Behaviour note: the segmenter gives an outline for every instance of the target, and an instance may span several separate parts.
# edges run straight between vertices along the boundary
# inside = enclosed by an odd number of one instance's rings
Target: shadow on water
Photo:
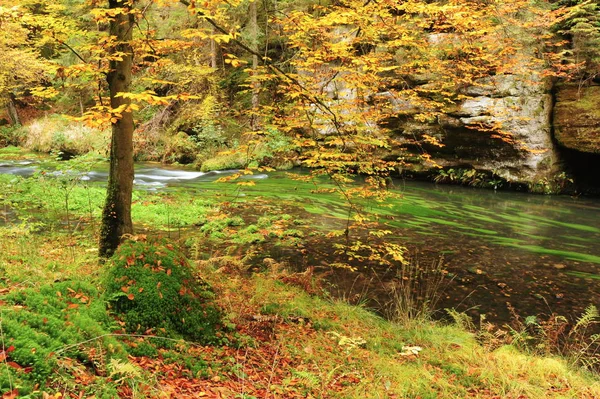
[[[394,190],[402,196],[391,201],[385,206],[367,204],[379,219],[379,223],[388,227],[394,234],[385,238],[405,245],[411,255],[423,264],[431,263],[443,256],[444,266],[452,280],[445,291],[440,306],[456,308],[476,316],[484,312],[491,320],[506,321],[510,318],[507,301],[522,315],[556,312],[567,316],[580,314],[588,304],[600,304],[600,203],[598,199],[532,195],[518,192],[501,192],[453,186],[441,186],[420,182],[396,181]],[[333,194],[315,194],[316,184],[291,180],[285,173],[260,174],[244,177],[261,182],[251,187],[211,184],[218,178],[230,175],[236,171],[202,172],[177,169],[154,164],[136,165],[135,187],[144,190],[192,190],[199,193],[228,191],[232,197],[251,204],[254,197],[265,197],[297,206],[299,217],[311,219],[307,222],[313,228],[329,229],[343,227],[347,212],[344,200]],[[385,304],[385,286],[396,277],[394,271],[376,267],[361,275],[337,272],[333,279],[341,295],[349,298],[354,290],[358,293],[368,291],[380,296],[377,301]],[[331,243],[321,238],[308,239],[307,247],[312,253],[310,262],[326,266],[332,255]],[[40,166],[29,161],[1,161],[0,172],[30,177]],[[47,172],[52,173],[74,173],[81,181],[106,182],[108,170],[105,166],[90,172]],[[298,266],[306,266],[306,260],[297,259]]]

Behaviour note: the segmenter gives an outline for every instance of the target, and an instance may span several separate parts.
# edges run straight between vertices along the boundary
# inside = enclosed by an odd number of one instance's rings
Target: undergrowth
[[[106,367],[111,358],[126,359],[126,350],[113,336],[109,335],[112,328],[117,326],[108,316],[104,304],[96,287],[84,281],[68,281],[43,286],[38,289],[32,288],[15,291],[7,295],[3,299],[1,326],[3,349],[0,353],[0,358],[5,362],[0,365],[0,392],[16,391],[24,397],[42,389],[48,381],[54,379],[54,373],[63,359],[67,357],[75,359],[100,374],[106,373]],[[101,345],[102,349],[101,353],[96,350],[97,345]],[[103,337],[97,341],[95,337]]]

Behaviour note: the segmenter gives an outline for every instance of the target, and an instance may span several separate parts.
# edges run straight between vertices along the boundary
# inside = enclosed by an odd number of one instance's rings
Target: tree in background
[[[568,39],[568,46],[557,51],[559,67],[569,73],[565,76],[570,79],[575,78],[579,80],[580,85],[586,85],[600,76],[600,6],[597,0],[562,0],[557,3],[563,7],[563,13],[554,26],[556,31]]]
[[[37,45],[31,41],[34,26],[33,16],[16,4],[0,6],[0,105],[5,106],[13,125],[21,124],[20,118],[15,105],[15,100],[29,89],[39,85],[46,79],[52,68],[41,56]]]

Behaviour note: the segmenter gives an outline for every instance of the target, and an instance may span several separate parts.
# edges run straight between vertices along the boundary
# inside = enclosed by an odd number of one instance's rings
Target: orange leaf
[[[129,289],[129,287],[127,286],[122,286],[121,289],[123,292],[127,293]]]
[[[172,272],[171,269],[168,269],[166,272],[167,275],[170,276]]]
[[[2,399],[13,399],[17,398],[19,394],[18,389],[14,389],[14,390],[7,392],[6,392],[2,395]]]
[[[126,297],[130,300],[133,300],[134,299],[134,295],[132,294],[130,294]]]
[[[15,369],[20,369],[24,368],[15,362],[11,361],[9,362],[6,363],[6,364],[11,367]]]

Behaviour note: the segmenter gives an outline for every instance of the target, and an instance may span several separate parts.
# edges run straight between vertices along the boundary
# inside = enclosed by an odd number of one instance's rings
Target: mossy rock
[[[195,161],[198,148],[197,144],[193,140],[193,139],[184,132],[178,132],[177,134],[169,138],[167,143],[167,147],[165,155],[166,159],[183,164],[189,164]]]
[[[558,89],[554,114],[554,131],[555,137],[559,144],[564,147],[582,152],[596,154],[600,153],[600,135],[598,132],[600,124],[600,110],[597,105],[600,100],[600,86],[594,86],[580,87],[576,85],[563,85]]]
[[[240,169],[246,167],[247,161],[243,154],[235,153],[230,153],[226,154],[221,154],[209,159],[205,160],[199,169],[203,172],[223,170]]]
[[[187,259],[170,244],[162,242],[127,242],[122,244],[111,259],[111,264],[106,277],[106,296],[110,307],[123,321],[128,332],[145,332],[150,330],[158,334],[174,337],[181,337],[202,343],[215,343],[219,335],[221,312],[213,302],[214,294],[209,285],[194,274]]]

